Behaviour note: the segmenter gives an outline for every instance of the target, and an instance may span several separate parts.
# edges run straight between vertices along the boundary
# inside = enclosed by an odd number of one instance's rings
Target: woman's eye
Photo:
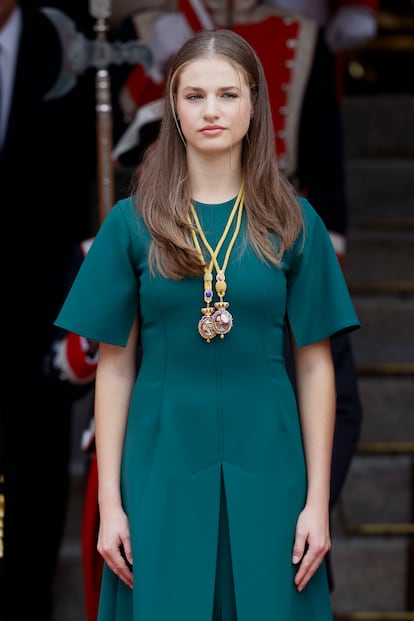
[[[187,96],[187,99],[191,101],[201,99],[202,96],[200,94],[196,93],[195,93]]]
[[[227,92],[223,94],[223,97],[226,98],[233,99],[237,98],[237,94],[232,92]]]

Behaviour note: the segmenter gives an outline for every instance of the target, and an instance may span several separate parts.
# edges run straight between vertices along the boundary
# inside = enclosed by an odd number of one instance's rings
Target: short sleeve
[[[304,230],[289,255],[287,312],[289,324],[298,347],[311,344],[329,337],[358,328],[360,324],[353,305],[343,273],[326,228],[318,214],[306,200],[301,199],[304,218]]]
[[[69,331],[100,342],[125,346],[138,308],[138,278],[131,233],[131,220],[125,213],[125,200],[115,205],[107,215],[83,261],[54,324]]]

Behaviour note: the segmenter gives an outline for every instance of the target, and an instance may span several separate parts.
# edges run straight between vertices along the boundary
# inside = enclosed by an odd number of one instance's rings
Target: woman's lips
[[[224,127],[216,125],[212,126],[206,126],[201,129],[201,132],[206,135],[213,135],[211,136],[217,135],[223,131]]]

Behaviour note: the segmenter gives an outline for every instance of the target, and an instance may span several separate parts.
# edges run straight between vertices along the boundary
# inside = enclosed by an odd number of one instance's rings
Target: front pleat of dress
[[[223,473],[221,469],[220,491],[219,528],[218,536],[216,572],[213,611],[213,621],[237,621],[236,603],[235,599],[234,582],[231,550],[229,528],[227,506]]]

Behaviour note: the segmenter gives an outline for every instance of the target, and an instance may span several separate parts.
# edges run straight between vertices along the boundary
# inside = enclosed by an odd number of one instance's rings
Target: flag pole
[[[114,202],[114,171],[112,157],[113,140],[112,135],[112,113],[110,77],[108,69],[109,61],[107,51],[107,43],[108,19],[111,14],[111,0],[90,0],[89,6],[90,14],[96,21],[94,28],[96,35],[96,64],[97,68],[95,80],[96,114],[97,149],[97,175],[98,197],[98,210],[99,224],[101,224],[112,207]]]

